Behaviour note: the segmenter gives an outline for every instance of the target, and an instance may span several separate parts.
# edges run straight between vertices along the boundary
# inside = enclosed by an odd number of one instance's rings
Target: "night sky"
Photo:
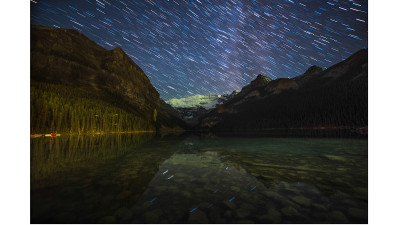
[[[46,0],[31,0],[31,24],[76,29],[106,49],[112,49],[119,46],[142,68],[164,100],[185,97],[197,94],[223,94],[238,90],[252,81],[259,73],[273,78],[294,77],[304,73],[312,64],[326,68],[343,60],[361,48],[367,48],[368,36],[367,1],[337,0],[324,1],[320,0],[261,0],[257,1],[225,0],[185,0],[133,0],[129,1],[99,0]]]

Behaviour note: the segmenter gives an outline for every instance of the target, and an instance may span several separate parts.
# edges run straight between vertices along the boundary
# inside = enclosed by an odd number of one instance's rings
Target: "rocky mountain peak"
[[[307,71],[303,74],[292,79],[294,80],[301,86],[317,74],[319,74],[324,71],[323,70],[322,68],[315,65],[312,66],[306,70]]]
[[[235,90],[229,95],[233,96],[238,95],[236,94],[240,93],[240,90]]]
[[[322,68],[315,65],[312,66],[308,69],[307,70],[304,74],[305,75],[311,75],[319,73],[323,71],[323,69]]]
[[[250,85],[250,86],[255,87],[259,87],[264,86],[270,82],[272,81],[272,79],[265,75],[259,74],[256,79],[251,82]]]
[[[111,51],[114,57],[121,59],[127,54],[122,50],[122,48],[118,46],[119,47],[117,47],[112,50]]]
[[[113,49],[113,51],[120,52],[124,52],[121,47],[117,46],[117,47]]]

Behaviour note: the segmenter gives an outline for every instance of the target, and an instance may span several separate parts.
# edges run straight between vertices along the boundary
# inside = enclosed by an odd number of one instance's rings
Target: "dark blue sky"
[[[253,80],[260,73],[272,78],[293,77],[301,74],[312,65],[328,67],[343,60],[361,48],[366,48],[368,44],[368,8],[367,1],[333,0],[324,1],[318,0],[262,0],[258,1],[222,0],[218,1],[206,0],[136,0],[129,1],[99,0],[71,0],[67,1],[53,0],[42,1],[38,0],[31,0],[31,24],[76,29],[108,50],[119,46],[142,68],[164,100],[190,96],[196,94],[221,94],[239,90]]]

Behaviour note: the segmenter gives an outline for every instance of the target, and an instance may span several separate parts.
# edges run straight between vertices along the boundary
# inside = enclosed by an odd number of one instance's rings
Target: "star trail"
[[[229,0],[186,0],[133,0],[129,1],[99,0],[72,0],[68,1],[52,0],[45,1],[31,0],[31,23],[41,25],[78,30],[104,48],[111,49],[120,46],[131,58],[134,62],[142,68],[164,100],[185,97],[197,94],[223,94],[238,90],[252,81],[259,74],[264,74],[274,79],[292,77],[302,74],[311,66],[315,65],[326,68],[343,60],[358,50],[368,46],[368,8],[367,1],[339,0],[324,1],[320,0],[297,1],[293,0],[263,0],[257,1]]]

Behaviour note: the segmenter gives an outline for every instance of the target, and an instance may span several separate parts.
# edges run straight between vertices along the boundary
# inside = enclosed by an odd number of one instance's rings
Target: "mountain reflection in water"
[[[185,137],[145,137],[140,145],[137,137],[106,137],[115,141],[112,157],[99,157],[103,159],[90,163],[80,160],[85,165],[77,166],[79,160],[63,164],[62,159],[71,159],[67,151],[59,155],[60,164],[65,165],[56,176],[44,173],[36,179],[32,179],[31,196],[31,223],[38,223],[363,223],[367,222],[368,191],[367,186],[367,139],[274,138],[206,137],[189,136]],[[100,142],[87,142],[101,145],[76,144],[75,155],[88,154],[85,149],[101,149],[102,142],[110,149],[110,141]],[[44,139],[40,142],[31,143],[32,157],[39,151],[48,152],[50,139]],[[71,139],[66,139],[61,146],[71,146]],[[36,173],[37,164],[32,164],[31,173]],[[51,162],[54,168],[56,158],[42,163]]]

